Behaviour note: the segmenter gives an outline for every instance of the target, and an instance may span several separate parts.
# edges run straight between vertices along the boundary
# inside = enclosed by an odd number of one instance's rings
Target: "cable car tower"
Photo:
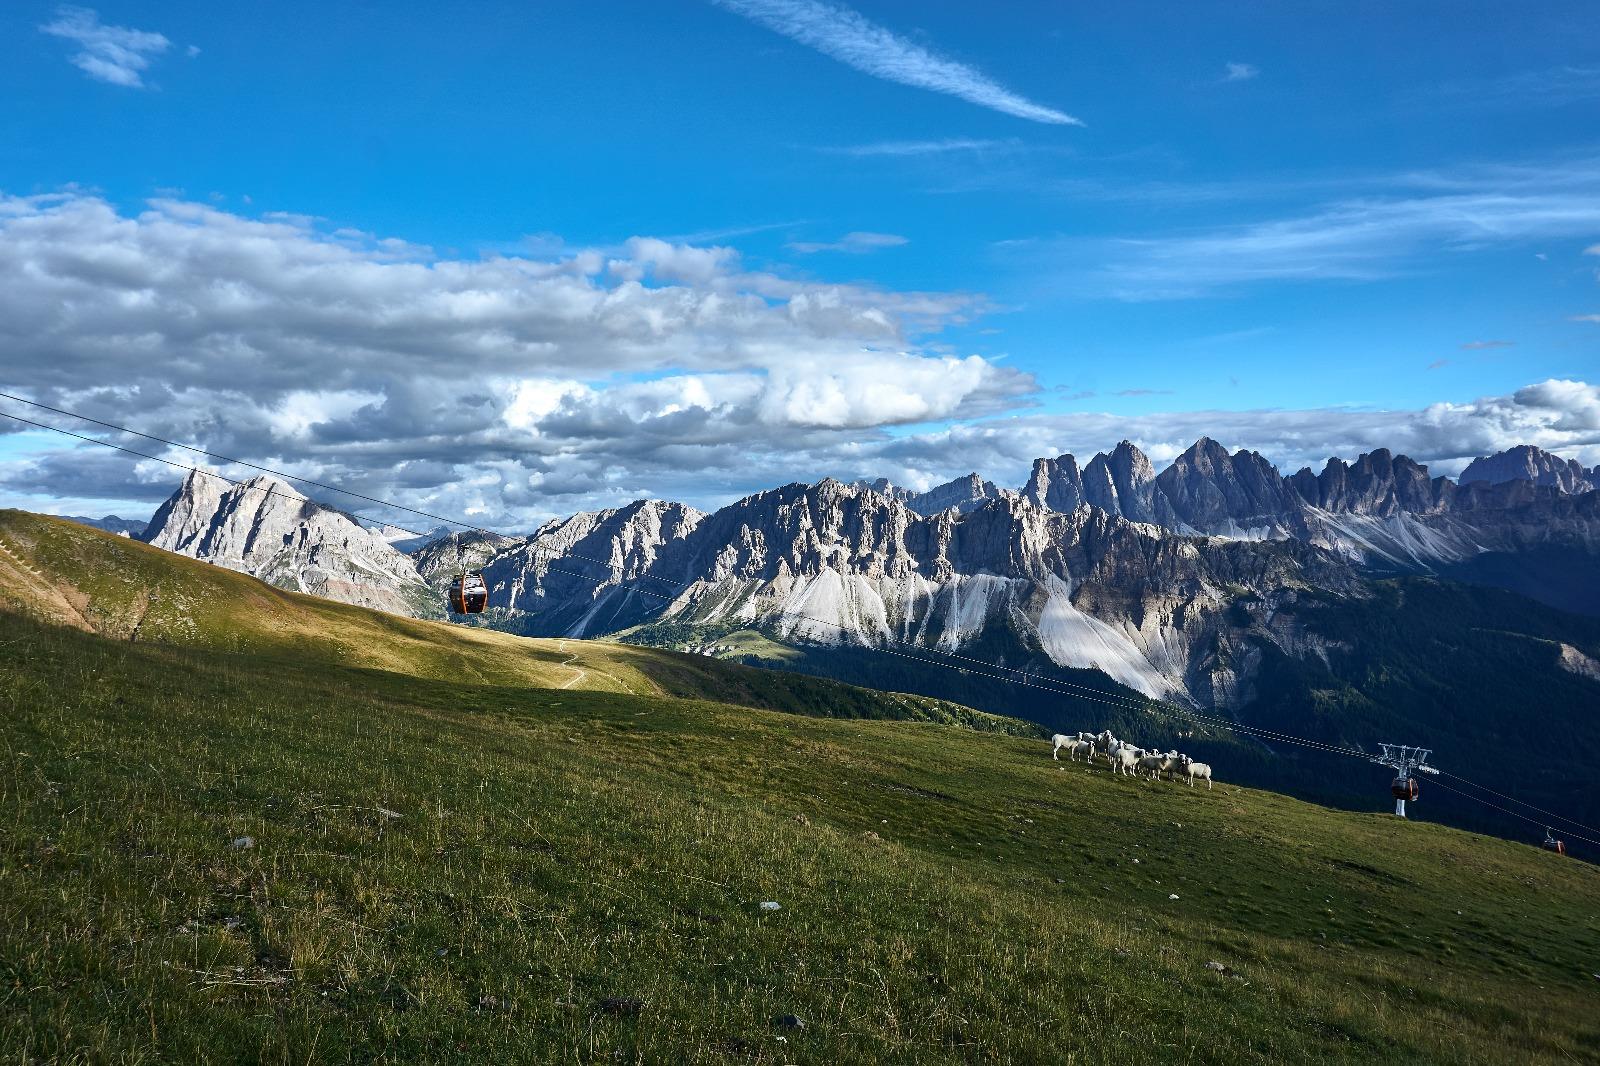
[[[1379,745],[1383,754],[1371,758],[1370,762],[1396,769],[1397,775],[1391,783],[1391,792],[1396,802],[1395,814],[1399,817],[1406,818],[1406,801],[1417,799],[1420,793],[1416,773],[1438,774],[1438,770],[1425,764],[1432,749],[1384,743]]]

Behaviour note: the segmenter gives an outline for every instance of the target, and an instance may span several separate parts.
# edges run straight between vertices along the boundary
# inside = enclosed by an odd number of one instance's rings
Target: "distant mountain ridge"
[[[149,523],[144,520],[125,519],[115,515],[107,515],[97,519],[81,516],[63,516],[66,520],[116,534],[136,538],[141,538]]]
[[[145,540],[289,587],[405,614],[439,614],[442,586],[463,569],[481,570],[490,591],[489,624],[526,634],[573,637],[623,633],[642,642],[671,643],[687,632],[704,644],[745,629],[821,649],[907,645],[943,652],[982,653],[986,660],[1025,670],[1096,669],[1133,691],[1202,706],[1233,706],[1249,699],[1264,653],[1325,659],[1331,644],[1296,622],[1295,601],[1307,594],[1362,598],[1373,575],[1444,572],[1480,557],[1499,560],[1474,576],[1533,595],[1554,585],[1581,587],[1550,566],[1551,550],[1581,569],[1600,557],[1600,495],[1577,480],[1537,480],[1559,466],[1547,453],[1485,458],[1481,467],[1525,472],[1529,476],[1461,484],[1383,449],[1283,477],[1264,456],[1202,438],[1161,471],[1130,441],[1081,465],[1071,454],[1037,460],[1021,491],[1006,490],[973,474],[920,493],[877,482],[794,484],[749,496],[709,514],[679,503],[652,499],[554,520],[524,538],[462,532],[433,539],[404,556],[378,532],[264,478],[225,491],[193,474],[153,519]],[[1539,567],[1518,567],[1538,552]]]

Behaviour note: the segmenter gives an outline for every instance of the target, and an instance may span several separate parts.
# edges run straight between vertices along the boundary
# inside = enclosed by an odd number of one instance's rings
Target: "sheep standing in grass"
[[[1092,742],[1080,738],[1075,738],[1060,734],[1055,734],[1052,739],[1053,745],[1052,757],[1059,761],[1059,751],[1064,749],[1069,751],[1069,761],[1073,761],[1080,752],[1085,754],[1085,761],[1091,761],[1094,753],[1094,746]]]
[[[1209,791],[1212,786],[1212,769],[1208,764],[1195,761],[1184,755],[1178,771],[1186,775],[1190,787],[1194,787],[1194,782],[1197,778],[1202,779],[1206,782]]]
[[[1135,748],[1124,745],[1107,754],[1114,774],[1131,775],[1136,773],[1135,768],[1139,759]]]
[[[1167,768],[1166,756],[1158,753],[1150,753],[1139,757],[1135,768],[1140,775],[1148,774],[1153,781],[1159,778],[1160,773]]]
[[[1157,778],[1163,773],[1171,777],[1175,776],[1181,765],[1181,756],[1175,750],[1159,754],[1161,764],[1156,773]]]

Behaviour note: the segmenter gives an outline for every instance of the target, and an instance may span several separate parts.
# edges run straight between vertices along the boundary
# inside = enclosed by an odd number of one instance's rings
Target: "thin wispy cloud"
[[[859,157],[905,157],[926,156],[964,152],[980,152],[1012,149],[1020,146],[1020,142],[1014,139],[997,140],[993,139],[952,138],[937,140],[891,141],[825,148],[821,150],[831,153]]]
[[[1125,299],[1187,298],[1258,282],[1322,280],[1373,281],[1428,267],[1430,258],[1535,240],[1589,238],[1600,231],[1600,161],[1581,161],[1540,167],[1506,167],[1438,176],[1439,194],[1354,199],[1322,205],[1300,214],[1168,237],[1138,237],[1111,243],[1101,282],[1112,294]]]
[[[1495,78],[1453,81],[1439,86],[1432,93],[1433,97],[1465,107],[1501,108],[1559,106],[1600,98],[1600,66],[1582,66],[1564,65],[1537,70],[1524,71]]]
[[[1576,322],[1584,322],[1600,324],[1600,314],[1587,314],[1583,315],[1578,315],[1570,316],[1570,320]]]
[[[94,10],[72,6],[58,7],[54,20],[39,27],[42,33],[75,42],[80,49],[70,57],[70,62],[90,77],[111,84],[132,88],[144,88],[143,74],[155,58],[168,50],[171,43],[163,34],[103,24]],[[190,56],[198,54],[198,49],[191,49]]]
[[[1479,340],[1464,343],[1459,346],[1464,350],[1479,350],[1505,348],[1514,346],[1516,342],[1509,340]]]
[[[908,238],[895,234],[855,231],[844,235],[835,242],[791,242],[786,246],[791,250],[804,254],[824,252],[835,252],[851,254],[860,254],[908,244]]]
[[[1225,71],[1222,81],[1229,83],[1251,80],[1259,76],[1260,72],[1259,68],[1252,64],[1237,62],[1227,62],[1225,66]]]
[[[1034,102],[1010,90],[971,66],[939,56],[872,22],[850,8],[813,0],[713,0],[717,5],[812,48],[859,71],[892,82],[953,96],[983,107],[1034,122],[1059,125],[1084,125],[1078,118]]]
[[[1452,360],[1441,358],[1435,360],[1427,365],[1426,369],[1430,371],[1438,370],[1452,365]]]

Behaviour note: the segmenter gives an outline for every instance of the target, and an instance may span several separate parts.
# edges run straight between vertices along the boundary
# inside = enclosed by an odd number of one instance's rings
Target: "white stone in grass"
[[[232,840],[231,845],[234,849],[242,850],[252,848],[255,842],[252,836],[241,836]]]
[[[1179,900],[1180,896],[1175,893],[1169,895],[1168,900]]]
[[[759,908],[763,911],[774,912],[781,909],[781,905],[775,901],[760,901]]]

